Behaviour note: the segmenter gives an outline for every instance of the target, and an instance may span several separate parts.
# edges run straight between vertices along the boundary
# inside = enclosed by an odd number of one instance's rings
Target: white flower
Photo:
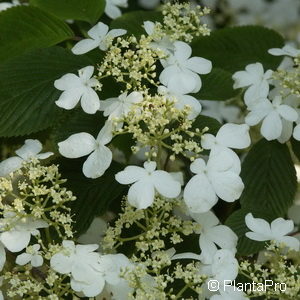
[[[142,101],[143,97],[141,93],[137,92],[133,92],[128,95],[127,96],[127,92],[121,94],[118,98],[110,98],[104,101],[101,101],[101,106],[100,111],[104,111],[103,115],[106,117],[108,116],[110,120],[114,119],[115,118],[119,118],[128,114],[130,110],[133,105]]]
[[[155,192],[156,191],[166,198],[174,198],[179,195],[181,190],[181,186],[179,182],[174,180],[172,176],[165,171],[160,170],[156,170],[156,163],[152,161],[144,163],[144,168],[136,166],[128,166],[122,171],[116,174],[115,177],[118,182],[122,184],[130,184],[134,183],[129,189],[128,196],[128,200],[130,204],[139,209],[144,209],[148,207],[152,204],[154,200]]]
[[[191,213],[191,215],[196,222],[201,225],[199,241],[199,245],[201,250],[200,260],[205,264],[212,263],[214,256],[218,249],[217,246],[218,246],[222,249],[227,249],[231,251],[235,255],[238,237],[236,235],[230,228],[224,225],[220,225],[218,219],[213,212],[209,211],[208,212],[199,214]]]
[[[87,33],[90,38],[81,40],[72,48],[72,52],[77,55],[83,54],[88,52],[98,47],[103,51],[106,51],[108,47],[109,42],[116,37],[126,34],[127,31],[122,29],[113,29],[109,31],[109,27],[105,24],[101,22],[99,22],[93,27]]]
[[[0,270],[1,272],[3,268],[6,261],[6,254],[4,246],[0,241]]]
[[[8,2],[4,2],[0,3],[0,11],[3,11],[9,8],[20,5],[22,4],[17,0],[13,0],[12,3]]]
[[[170,55],[166,60],[162,60],[162,62],[164,69],[160,75],[159,79],[162,84],[168,87],[172,91],[180,94],[195,93],[199,91],[201,87],[201,80],[198,74],[207,74],[212,70],[212,65],[210,61],[204,58],[198,57],[194,57],[190,58],[192,51],[191,47],[186,43],[177,40],[174,44],[175,49],[174,51],[174,55]]]
[[[254,218],[252,214],[248,213],[245,218],[246,226],[253,232],[246,232],[246,236],[250,239],[258,241],[264,241],[273,240],[279,243],[283,243],[290,248],[299,251],[300,246],[300,242],[296,238],[289,236],[285,236],[289,233],[292,232],[294,228],[294,224],[292,220],[285,220],[282,218],[278,218],[272,221],[271,225],[263,219],[259,218]]]
[[[40,246],[39,244],[35,244],[26,248],[26,253],[23,253],[17,256],[16,261],[17,264],[22,266],[25,265],[30,262],[33,267],[39,267],[43,265],[43,258],[40,254],[39,249],[40,251]]]
[[[209,211],[217,202],[219,197],[225,201],[232,202],[238,199],[243,191],[244,185],[237,172],[235,159],[226,151],[222,151],[216,155],[210,155],[207,163],[207,165],[203,159],[196,159],[190,166],[191,171],[196,174],[190,180],[187,184],[184,190],[184,200],[189,210],[195,213],[201,213]]]
[[[78,292],[83,292],[85,296],[90,297],[94,297],[101,293],[103,289],[105,284],[105,280],[99,270],[100,264],[99,266],[100,253],[94,252],[98,247],[98,245],[75,245],[73,241],[64,240],[62,244],[64,248],[59,252],[53,255],[50,261],[51,268],[61,274],[71,274],[71,285],[72,289]]]
[[[121,16],[122,14],[122,13],[119,7],[126,8],[128,7],[128,0],[106,0],[105,13],[108,16],[112,19],[115,19]]]
[[[152,36],[153,40],[154,41],[149,44],[155,49],[158,49],[164,52],[166,54],[164,55],[169,55],[174,54],[174,42],[171,41],[168,35],[165,35],[161,38],[156,37],[155,34],[155,23],[151,21],[145,21],[143,24],[143,26],[146,32],[149,36]]]
[[[220,123],[224,123],[224,121],[232,123],[236,123],[240,121],[240,117],[241,110],[237,106],[229,105],[225,105],[227,104],[223,101],[199,100],[203,105],[201,114],[207,116],[217,119]]]
[[[175,102],[174,105],[177,109],[184,110],[185,106],[189,106],[191,108],[191,112],[189,114],[188,119],[192,120],[196,118],[200,113],[202,108],[199,100],[198,100],[192,96],[184,94],[181,94],[173,91],[164,86],[159,86],[158,89],[158,93],[170,99],[170,100]]]
[[[286,45],[282,48],[272,48],[268,50],[268,54],[269,53],[275,56],[285,56],[296,57],[300,55],[300,50],[290,45]]]
[[[47,228],[48,224],[44,220],[40,220],[29,217],[25,217],[21,218],[13,214],[9,214],[4,216],[4,217],[0,222],[0,231],[2,231],[0,234],[0,240],[7,249],[12,252],[18,252],[22,250],[27,247],[31,239],[31,235],[38,236],[39,234],[38,228]],[[7,225],[10,229],[6,231],[3,230]]]
[[[58,143],[59,148],[59,152],[64,156],[68,158],[78,158],[84,156],[89,155],[87,159],[83,165],[83,172],[86,177],[91,178],[96,178],[102,176],[107,169],[110,165],[112,160],[112,153],[110,149],[105,145],[109,143],[112,138],[111,129],[111,125],[108,121],[100,131],[96,140],[91,134],[84,132],[74,134],[64,141]]]
[[[83,111],[89,114],[95,114],[100,107],[100,102],[99,98],[97,94],[93,88],[99,86],[100,84],[98,80],[94,78],[92,78],[94,70],[94,66],[88,66],[83,68],[78,71],[79,77],[74,74],[70,73],[64,75],[59,79],[54,81],[54,85],[56,89],[63,91],[59,98],[55,103],[60,107],[69,110],[74,108],[78,103],[80,101]]]
[[[250,113],[246,116],[245,121],[248,125],[252,126],[256,125],[263,120],[261,128],[261,133],[268,141],[273,140],[278,138],[281,136],[283,129],[283,120],[292,122],[298,120],[298,114],[296,110],[288,105],[282,104],[282,100],[281,96],[276,96],[272,102],[272,103],[267,99],[262,100],[257,103],[250,108]]]
[[[2,176],[6,176],[12,172],[13,172],[18,169],[21,168],[23,162],[29,160],[34,157],[40,159],[45,159],[49,157],[54,154],[51,152],[42,153],[38,154],[42,149],[42,145],[38,140],[28,139],[27,139],[22,147],[15,151],[17,155],[9,158],[5,160],[0,163],[0,177]]]
[[[266,98],[269,92],[269,83],[268,81],[271,77],[272,73],[271,69],[265,72],[261,63],[253,63],[255,64],[250,64],[246,66],[246,71],[241,71],[235,72],[232,77],[235,82],[233,88],[237,89],[243,87],[248,87],[245,93],[244,98],[246,105],[250,106],[254,103],[261,98]]]

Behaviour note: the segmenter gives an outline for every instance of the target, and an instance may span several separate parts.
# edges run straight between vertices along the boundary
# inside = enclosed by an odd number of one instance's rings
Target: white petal
[[[84,39],[75,44],[74,46],[71,50],[74,54],[79,55],[84,54],[92,50],[93,49],[97,48],[99,45],[99,41],[96,41],[92,39]]]
[[[107,2],[106,4],[105,11],[106,15],[110,17],[111,19],[115,19],[121,16],[122,14],[121,10],[116,6]]]
[[[79,77],[74,74],[70,73],[63,75],[60,79],[56,80],[55,79],[54,85],[56,89],[63,91],[67,90],[71,90],[75,87],[79,85],[80,85],[80,81]]]
[[[292,122],[297,120],[298,118],[298,114],[295,109],[287,105],[280,105],[277,109],[278,113],[285,119]]]
[[[147,176],[148,175],[147,171],[143,168],[136,166],[127,166],[124,170],[119,172],[115,175],[116,181],[117,181],[122,184],[130,184],[135,182]]]
[[[203,231],[215,226],[219,224],[219,220],[218,219],[212,211],[209,211],[205,213],[201,213],[195,214],[197,213],[192,213],[190,214],[193,219],[198,223],[201,225],[201,230]]]
[[[215,243],[221,248],[226,249],[233,249],[236,247],[238,238],[234,232],[228,227],[224,225],[219,225],[209,229],[206,233],[207,236]]]
[[[191,56],[192,50],[192,49],[187,43],[179,41],[177,41],[174,43],[175,49],[175,54],[174,54],[177,59],[181,62],[186,60]]]
[[[146,171],[150,173],[154,172],[154,169],[155,171],[157,165],[156,162],[152,161],[145,161],[147,162],[143,162],[145,163],[143,164]]]
[[[262,240],[267,240],[271,239],[272,235],[271,229],[269,224],[266,220],[259,218],[254,218],[252,214],[250,213],[248,213],[245,217],[245,222],[248,228],[261,236]]]
[[[59,273],[62,274],[67,274],[71,272],[73,264],[74,264],[74,257],[72,256],[68,256],[62,254],[62,253],[58,253],[54,255],[53,255],[50,261],[51,267],[53,269]]]
[[[201,158],[196,159],[194,162],[191,163],[190,168],[191,172],[193,172],[195,174],[203,173],[206,169],[206,165],[205,161]]]
[[[216,137],[211,134],[205,134],[201,136],[201,146],[205,149],[210,149],[216,145]]]
[[[154,200],[154,196],[155,192],[154,187],[151,181],[147,180],[140,180],[132,185],[129,190],[128,195],[128,200],[130,204],[139,209],[144,209],[148,207],[152,204]]]
[[[194,213],[201,213],[209,211],[213,206],[217,203],[218,199],[210,183],[207,178],[204,174],[198,174],[191,178],[191,179],[187,184],[184,190],[184,200],[189,210]]]
[[[0,163],[0,177],[2,177],[6,176],[12,172],[13,172],[18,169],[22,166],[23,161],[24,160],[19,157],[16,156],[12,157],[11,157],[5,160]]]
[[[71,90],[67,90],[62,93],[57,101],[55,101],[56,105],[67,110],[73,109],[76,106],[80,99],[83,93],[83,91],[81,87],[79,87]]]
[[[281,119],[279,115],[276,111],[274,111],[269,114],[268,115],[264,120],[261,127],[261,133],[268,141],[276,139],[281,135],[282,129],[282,123]]]
[[[42,145],[39,140],[28,139],[26,141],[25,139],[25,144],[20,148],[17,151],[16,149],[16,154],[22,158],[22,159],[26,160],[30,158],[35,156],[37,154],[42,150]]]
[[[92,38],[99,41],[103,39],[107,34],[109,29],[108,25],[102,22],[98,22],[97,24],[88,31],[88,35]]]
[[[295,126],[293,133],[293,137],[297,140],[300,141],[300,124],[296,125],[298,126]],[[1,163],[0,165],[1,166]],[[1,171],[1,168],[0,169]]]
[[[184,109],[185,106],[190,106],[191,108],[191,110],[188,117],[191,120],[195,118],[200,114],[202,107],[199,101],[195,98],[189,95],[183,95],[179,97],[179,101],[175,103],[175,107],[179,109]]]
[[[201,251],[201,262],[205,264],[210,264],[213,262],[213,258],[217,251],[217,247],[207,235],[202,233],[201,235],[200,233],[199,244]]]
[[[147,34],[150,35],[154,32],[155,24],[154,22],[150,21],[145,21],[143,24],[143,26]]]
[[[16,259],[16,264],[21,265],[22,265],[22,266],[27,264],[29,261],[30,263],[30,261],[32,257],[33,256],[27,253],[23,253],[19,255],[18,255]]]
[[[285,143],[291,138],[293,131],[293,122],[288,121],[284,119],[282,119],[282,131],[280,136],[277,140],[281,143]]]
[[[235,124],[227,123],[220,128],[216,136],[217,142],[227,147],[237,149],[241,149],[246,148],[250,146],[251,141],[249,133],[249,126],[246,124]]]
[[[96,92],[91,88],[87,87],[81,98],[81,104],[83,111],[89,114],[94,114],[99,110],[100,106],[100,100]]]
[[[238,175],[233,172],[229,171],[225,172],[219,173],[214,173],[213,176],[209,176],[212,183],[213,187],[215,191],[218,196],[219,197],[225,201],[230,202],[232,202],[236,200],[240,197],[242,192],[244,188],[244,185],[241,179]]]
[[[187,252],[183,253],[177,254],[172,257],[172,260],[183,259],[189,259],[200,260],[200,256],[199,254],[195,254],[190,252]]]
[[[188,59],[185,66],[194,72],[200,74],[206,74],[210,73],[212,68],[212,62],[204,58],[198,57],[193,57],[189,59]]]
[[[102,128],[98,134],[97,138],[97,142],[98,142],[103,145],[105,145],[109,143],[112,139],[112,132],[113,126],[111,121],[107,120]]]
[[[10,230],[12,231],[3,232],[0,237],[2,242],[7,249],[12,252],[18,252],[22,250],[27,247],[30,241],[31,236],[30,232],[24,231],[18,231]]]
[[[2,243],[0,241],[0,270],[1,272],[3,268],[6,261],[6,254],[5,249]]]
[[[78,71],[79,76],[82,83],[88,83],[92,76],[93,76],[94,70],[94,66],[87,66],[83,68],[82,68],[79,70]]]
[[[163,196],[167,198],[173,198],[178,197],[181,191],[181,186],[179,182],[174,180],[172,176],[168,173],[166,171],[158,170],[153,172],[151,177],[154,184],[156,190]]]
[[[33,255],[33,256],[31,260],[31,265],[34,267],[39,267],[43,265],[43,257],[40,255]]]
[[[40,159],[46,159],[55,154],[52,152],[44,152],[46,153],[41,153],[36,155],[37,158]]]
[[[87,155],[93,151],[94,151],[96,146],[95,139],[93,136],[88,133],[83,132],[81,133],[74,134],[64,141],[58,143],[59,149],[60,154],[68,158],[76,158],[81,157]]]
[[[292,232],[294,228],[294,224],[292,220],[286,220],[282,218],[278,218],[274,220],[273,220],[271,224],[271,230],[273,235],[277,237],[280,236],[286,235],[291,232]]]
[[[123,29],[113,29],[109,31],[108,35],[113,38],[124,35],[128,32],[127,31]]]
[[[111,163],[112,159],[112,154],[111,150],[107,147],[102,145],[99,145],[99,149],[98,147],[92,154],[91,153],[83,165],[83,172],[86,177],[91,178],[96,178],[102,176],[109,167]]]
[[[297,238],[289,236],[283,236],[285,237],[281,237],[277,239],[278,242],[283,243],[289,247],[290,248],[296,251],[299,251],[300,249],[300,242]]]

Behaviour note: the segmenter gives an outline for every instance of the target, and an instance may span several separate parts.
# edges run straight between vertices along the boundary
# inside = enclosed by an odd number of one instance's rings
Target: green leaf
[[[192,43],[193,55],[206,58],[212,61],[213,67],[223,69],[232,73],[236,71],[243,70],[245,66],[252,63],[261,62],[265,69],[276,69],[282,60],[282,58],[270,55],[267,51],[271,48],[277,47],[281,48],[284,44],[284,40],[278,33],[273,30],[258,26],[244,26],[240,27],[227,28],[219,30],[213,31],[210,36],[196,38]]]
[[[213,68],[209,74],[201,76],[202,82],[202,87],[199,92],[193,95],[195,98],[203,100],[226,100],[234,97],[238,95],[240,91],[239,89],[233,89],[234,82],[232,78],[232,74],[226,71],[219,68]]]
[[[218,131],[221,126],[221,124],[216,119],[206,116],[202,115],[198,115],[196,119],[194,121],[192,127],[194,129],[199,128],[200,130],[200,131],[206,127],[210,128],[209,129],[206,133],[209,133],[215,135]]]
[[[126,29],[128,33],[128,34],[132,34],[136,36],[137,37],[141,35],[146,33],[143,27],[142,28],[144,21],[153,21],[153,22],[162,20],[162,14],[158,12],[148,11],[135,11],[133,12],[125,13],[120,17],[112,21],[110,27],[116,29]]]
[[[243,208],[236,211],[232,214],[231,214],[224,224],[228,226],[237,234],[238,238],[237,253],[240,255],[250,255],[256,253],[264,248],[266,242],[260,242],[252,240],[246,237],[244,233],[251,231],[245,224],[245,217],[250,211],[255,218],[260,218],[264,219],[270,223],[274,218],[268,211],[260,209],[259,207],[256,208]]]
[[[62,174],[62,178],[67,178],[66,187],[71,190],[78,199],[72,203],[72,212],[74,215],[75,225],[74,227],[78,234],[86,231],[96,215],[98,216],[106,212],[110,204],[119,199],[121,199],[127,190],[127,187],[118,183],[114,177],[116,173],[122,170],[124,166],[114,161],[104,175],[96,179],[90,179],[85,177],[82,172],[82,166],[86,158],[80,159],[65,159],[63,158],[57,162],[60,166],[60,171]]]
[[[12,58],[35,49],[50,47],[74,36],[74,35],[70,28],[65,23],[53,16],[37,8],[29,6],[17,6],[4,11],[0,13],[0,59],[1,63]]]
[[[76,20],[86,21],[90,23],[94,23],[100,18],[104,11],[105,7],[105,0],[30,0],[30,4],[36,6],[45,11],[54,15],[60,19],[65,20],[69,19]]]
[[[63,110],[56,106],[54,102],[58,99],[61,91],[54,89],[54,81],[67,73],[77,73],[77,70],[90,64],[90,60],[83,56],[75,56],[68,50],[58,47],[44,49],[40,49],[14,59],[4,64],[0,65],[0,110],[1,114],[0,123],[0,136],[7,137],[25,135],[45,129],[51,126],[57,118],[57,114]]]
[[[260,207],[261,210],[269,211],[274,217],[283,216],[292,204],[296,192],[297,186],[296,172],[294,166],[289,150],[286,144],[282,144],[276,141],[267,141],[263,138],[251,148],[242,165],[241,177],[245,185],[245,187],[240,200],[242,207]]]
[[[298,160],[299,162],[300,160],[300,141],[296,140],[293,138],[290,139],[290,140],[293,152],[297,158]]]

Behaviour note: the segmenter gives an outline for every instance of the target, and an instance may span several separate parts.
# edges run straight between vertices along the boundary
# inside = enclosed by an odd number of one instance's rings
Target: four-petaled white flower
[[[246,105],[250,106],[260,99],[262,98],[266,98],[269,92],[269,81],[271,77],[273,71],[269,70],[265,72],[261,63],[253,63],[255,64],[250,64],[246,66],[246,71],[241,71],[235,72],[232,77],[235,82],[233,87],[236,89],[244,87],[248,87],[245,93],[244,98]]]
[[[159,86],[158,89],[158,93],[164,96],[172,101],[174,101],[174,106],[180,110],[184,109],[185,106],[190,106],[191,110],[189,114],[187,118],[191,120],[196,118],[200,113],[202,108],[199,100],[198,100],[192,96],[184,94],[181,94],[173,91],[164,86]]]
[[[0,220],[0,241],[9,251],[14,252],[18,252],[22,250],[27,247],[31,239],[31,235],[36,236],[40,234],[38,230],[40,228],[47,228],[49,225],[43,220],[35,219],[31,217],[25,217],[21,218],[17,216],[13,213],[9,213],[11,214],[4,215],[4,218]],[[4,230],[7,226],[10,230]]]
[[[71,274],[71,286],[73,290],[79,292],[83,292],[85,296],[90,297],[94,297],[101,293],[103,289],[106,281],[99,270],[100,266],[99,264],[100,254],[93,251],[97,250],[98,246],[93,244],[89,245],[75,245],[73,241],[66,240],[62,242],[63,248],[60,252],[53,255],[50,261],[51,268],[61,274]]]
[[[250,111],[248,115],[246,116],[245,121],[248,125],[252,126],[256,125],[263,120],[262,125],[260,131],[263,136],[268,140],[273,140],[278,138],[281,136],[283,129],[283,122],[284,120],[292,122],[298,120],[298,114],[296,110],[288,105],[282,104],[282,100],[281,96],[276,96],[271,103],[268,99],[264,99],[258,102],[249,109]]]
[[[296,237],[286,236],[287,234],[292,232],[294,228],[294,224],[292,220],[286,220],[282,218],[278,218],[274,220],[269,224],[266,220],[259,218],[254,218],[252,214],[248,213],[245,218],[245,222],[247,226],[253,232],[247,232],[246,236],[250,239],[258,241],[267,241],[272,240],[278,243],[283,243],[290,248],[299,251],[300,245],[300,241],[295,238]]]
[[[78,103],[80,101],[83,111],[89,114],[95,114],[100,107],[100,101],[98,96],[93,87],[101,86],[98,80],[94,78],[92,78],[94,70],[94,66],[88,66],[83,68],[78,71],[79,77],[74,74],[70,73],[64,75],[59,79],[54,81],[54,85],[56,89],[63,91],[58,100],[55,102],[58,106],[67,110],[73,109]]]
[[[80,41],[72,48],[72,52],[77,55],[83,54],[88,52],[98,47],[103,51],[106,51],[111,40],[115,38],[116,37],[124,35],[128,31],[121,29],[113,29],[109,31],[109,27],[105,24],[101,22],[99,22],[93,27],[87,33],[90,38],[84,39]]]
[[[23,253],[17,256],[16,261],[17,264],[22,266],[27,264],[30,262],[33,267],[39,267],[43,265],[43,258],[40,254],[39,249],[40,251],[40,246],[39,244],[35,244],[26,248],[26,253]]]
[[[127,96],[127,92],[121,94],[118,98],[110,98],[104,101],[101,101],[101,106],[100,111],[104,111],[103,115],[106,117],[108,116],[110,120],[114,119],[115,118],[119,118],[128,114],[132,106],[133,105],[142,101],[143,99],[143,95],[139,92],[133,92],[128,95]]]
[[[28,139],[27,139],[22,147],[15,151],[17,155],[9,158],[5,160],[0,163],[0,177],[2,176],[6,176],[12,172],[13,172],[18,169],[21,168],[23,162],[26,161],[30,160],[31,158],[44,159],[48,158],[49,157],[54,154],[52,152],[40,153],[39,153],[42,149],[42,145],[38,140]]]
[[[179,195],[181,190],[181,186],[179,182],[173,179],[173,178],[168,172],[161,170],[156,170],[156,162],[150,161],[144,163],[144,168],[136,166],[128,166],[122,171],[116,174],[115,177],[118,182],[122,184],[133,184],[129,189],[128,196],[128,200],[130,204],[139,209],[144,209],[150,206],[154,202],[155,191],[167,198],[174,198]]]
[[[109,143],[112,139],[112,127],[111,123],[107,121],[104,126],[100,131],[96,139],[90,134],[85,132],[74,134],[62,142],[58,143],[59,148],[59,152],[65,157],[70,158],[78,158],[84,156],[89,155],[87,159],[83,165],[83,172],[86,177],[91,178],[96,178],[102,176],[107,169],[110,165],[112,160],[112,153],[110,149],[105,145]]]
[[[268,50],[268,53],[275,56],[288,56],[296,58],[294,57],[300,56],[300,50],[290,45],[286,45],[282,48],[272,48]]]
[[[243,191],[244,185],[239,175],[240,169],[237,169],[236,159],[226,151],[222,151],[215,155],[210,155],[207,164],[206,164],[204,160],[200,158],[195,160],[190,166],[191,171],[197,175],[192,177],[185,187],[183,195],[185,203],[190,211],[196,213],[201,213],[209,211],[217,202],[219,197],[225,201],[232,202],[238,199]]]
[[[115,19],[121,16],[122,14],[122,13],[119,7],[126,8],[128,7],[128,0],[106,0],[105,13],[108,16],[112,19]]]
[[[186,43],[177,40],[174,44],[175,49],[174,51],[174,55],[170,54],[168,58],[161,61],[163,65],[164,69],[160,75],[159,79],[162,84],[168,87],[172,91],[180,94],[195,93],[199,91],[201,87],[201,80],[198,74],[207,74],[211,71],[212,67],[211,61],[204,58],[198,57],[190,57],[192,53],[191,47]]]
[[[234,255],[236,252],[236,247],[238,238],[234,232],[227,226],[219,224],[219,220],[218,219],[213,212],[209,211],[205,213],[197,214],[191,213],[192,218],[199,224],[201,225],[200,231],[199,244],[201,250],[200,259],[202,263],[207,264],[212,263],[214,256],[218,249],[216,245],[217,245],[222,249],[226,249],[230,250]]]

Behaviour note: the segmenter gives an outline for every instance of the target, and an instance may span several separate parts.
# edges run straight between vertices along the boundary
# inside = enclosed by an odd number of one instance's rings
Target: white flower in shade
[[[101,22],[99,22],[93,27],[87,33],[90,38],[81,40],[72,48],[72,52],[77,55],[83,54],[88,52],[98,47],[99,47],[100,50],[105,51],[107,50],[108,46],[112,39],[116,37],[124,35],[128,31],[121,29],[113,29],[109,31],[109,27],[105,24]]]
[[[300,50],[290,45],[286,45],[282,48],[272,48],[268,50],[268,53],[275,56],[285,56],[296,57],[300,55]]]
[[[97,250],[98,246],[93,244],[89,245],[75,245],[73,241],[65,240],[62,244],[63,248],[61,251],[53,255],[50,261],[51,268],[61,274],[71,274],[71,285],[72,289],[78,292],[83,292],[85,296],[90,297],[94,297],[101,293],[103,289],[106,281],[99,270],[100,265],[99,264],[100,254],[93,251]]]
[[[58,143],[59,148],[59,152],[65,157],[70,158],[78,158],[84,156],[89,155],[87,159],[83,165],[83,172],[86,177],[91,178],[96,178],[102,176],[107,169],[110,165],[112,160],[112,153],[110,149],[105,145],[109,143],[112,139],[112,132],[111,134],[112,127],[110,122],[106,122],[104,126],[100,131],[96,139],[90,134],[85,132],[74,134],[64,141]]]
[[[133,92],[128,95],[127,96],[127,92],[125,92],[118,97],[116,98],[111,98],[104,100],[106,101],[101,101],[101,106],[100,111],[104,111],[103,115],[106,117],[109,117],[110,120],[115,118],[119,118],[128,114],[132,106],[133,105],[142,101],[143,97],[141,93],[137,92]]]
[[[6,261],[6,254],[4,246],[0,241],[0,270],[1,272],[3,268]]]
[[[217,202],[219,197],[227,202],[232,202],[238,199],[243,191],[244,185],[238,174],[236,166],[236,162],[232,155],[231,155],[226,151],[222,151],[216,155],[210,155],[207,164],[206,164],[204,160],[200,158],[195,160],[190,166],[191,171],[197,175],[192,177],[185,187],[183,195],[184,196],[184,200],[190,212],[201,213],[209,211]]]
[[[196,118],[200,113],[202,108],[199,100],[198,100],[192,96],[184,94],[177,93],[172,91],[171,90],[164,86],[159,86],[158,89],[158,93],[164,96],[172,101],[174,101],[174,106],[178,109],[182,110],[186,107],[184,106],[189,106],[191,110],[188,117],[191,120]]]
[[[150,43],[150,44],[154,49],[158,49],[164,52],[166,56],[167,55],[171,55],[174,54],[174,42],[172,42],[168,36],[169,35],[165,35],[161,38],[156,37],[155,34],[155,23],[151,21],[145,21],[143,24],[143,26],[145,30],[148,35],[153,37],[153,42]]]
[[[108,16],[112,19],[115,19],[121,16],[122,14],[122,13],[119,7],[126,8],[128,7],[128,0],[106,0],[105,13]]]
[[[157,7],[160,3],[160,0],[139,0],[138,2],[140,6],[146,9],[153,9]]]
[[[282,104],[282,100],[281,96],[276,96],[272,102],[267,99],[262,100],[251,107],[249,114],[246,116],[245,121],[248,125],[253,126],[257,124],[262,121],[262,124],[260,132],[268,141],[273,140],[278,138],[281,136],[283,129],[283,120],[291,122],[298,120],[298,114],[296,110],[288,105]]]
[[[27,247],[31,239],[31,235],[36,236],[40,234],[38,230],[40,228],[47,228],[48,224],[43,220],[35,219],[31,217],[23,217],[21,218],[13,214],[3,216],[5,217],[0,221],[0,231],[2,231],[0,234],[0,241],[9,251],[14,252],[18,252],[22,250]],[[7,226],[11,229],[4,231]]]
[[[235,82],[233,88],[238,89],[236,88],[248,87],[245,93],[244,98],[246,105],[250,106],[257,102],[260,98],[266,98],[269,92],[269,81],[271,78],[272,72],[273,71],[269,70],[265,72],[261,63],[253,63],[255,64],[250,64],[246,66],[246,71],[241,71],[235,72],[232,77]]]
[[[201,140],[201,146],[205,149],[209,149],[213,154],[217,155],[221,151],[228,150],[229,148],[236,149],[243,149],[249,147],[251,143],[249,132],[249,126],[246,124],[235,124],[227,123],[220,128],[215,136],[211,134],[206,134],[202,135]],[[229,151],[232,152],[237,158],[238,163],[240,163],[239,159],[233,151]]]
[[[33,267],[39,267],[43,265],[43,258],[40,254],[39,249],[40,251],[40,246],[39,244],[35,244],[26,248],[26,253],[23,253],[17,256],[16,261],[17,264],[22,266],[27,264],[30,262]]]
[[[89,114],[95,114],[100,107],[100,101],[98,96],[93,87],[97,87],[101,85],[98,80],[94,78],[92,78],[94,70],[94,66],[88,66],[83,68],[78,71],[79,77],[74,74],[70,73],[64,75],[59,79],[54,81],[54,85],[56,89],[63,91],[59,98],[55,103],[58,106],[67,110],[73,109],[78,103],[80,101],[83,111]]]
[[[45,159],[49,157],[54,154],[52,152],[40,153],[39,153],[42,149],[42,145],[38,140],[28,139],[27,139],[22,147],[15,151],[17,155],[9,158],[5,160],[0,163],[0,177],[2,176],[6,176],[12,172],[13,172],[18,169],[21,168],[22,164],[24,161],[28,161],[32,158],[43,159]]]
[[[228,122],[233,123],[237,123],[240,121],[240,117],[241,109],[236,106],[231,105],[227,105],[222,101],[200,100],[200,102],[202,105],[202,109],[201,114],[207,116],[211,117],[218,120],[221,123]]]
[[[174,44],[175,49],[174,51],[174,55],[171,54],[167,59],[161,61],[163,65],[164,69],[160,75],[159,79],[162,84],[166,86],[172,91],[180,94],[195,93],[199,91],[201,87],[201,80],[198,74],[207,74],[212,70],[212,65],[210,61],[204,58],[198,57],[190,57],[192,53],[191,47],[186,43],[177,40]]]
[[[296,238],[289,236],[285,236],[292,232],[294,228],[294,224],[292,220],[286,220],[282,218],[278,218],[274,220],[269,224],[266,220],[259,218],[254,218],[252,214],[248,213],[245,218],[246,226],[253,232],[247,232],[246,236],[250,239],[258,241],[267,241],[272,240],[278,243],[284,243],[288,247],[297,251],[299,251],[300,246],[300,242]]]
[[[122,171],[116,174],[115,177],[118,182],[122,184],[133,184],[129,189],[128,196],[128,200],[130,204],[139,209],[144,209],[150,206],[154,202],[155,191],[167,198],[174,198],[179,195],[181,190],[181,186],[179,182],[173,179],[173,178],[168,172],[160,170],[156,170],[156,162],[150,161],[144,163],[144,168],[136,166],[128,166]]]
[[[209,211],[208,212],[199,214],[191,213],[191,215],[196,222],[201,225],[199,241],[199,245],[201,250],[200,258],[202,263],[207,264],[212,263],[214,256],[218,249],[217,246],[222,249],[226,249],[230,250],[234,255],[236,252],[236,247],[238,238],[234,232],[227,226],[219,224],[219,220],[218,219],[213,212]]]
[[[228,285],[224,286],[221,286],[220,290],[219,288],[219,295],[213,295],[211,298],[210,296],[210,300],[245,300],[249,299],[245,294],[244,292],[238,290],[233,286],[229,285],[229,279],[228,281]],[[226,281],[225,282],[226,284]]]

